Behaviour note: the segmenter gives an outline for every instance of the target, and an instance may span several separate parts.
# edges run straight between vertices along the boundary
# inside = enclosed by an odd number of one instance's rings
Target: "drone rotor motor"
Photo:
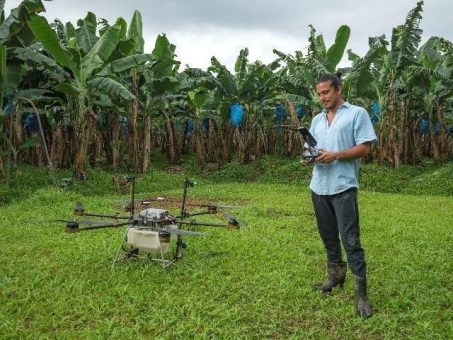
[[[69,233],[77,232],[79,228],[79,223],[76,221],[67,221],[65,230],[68,234]]]

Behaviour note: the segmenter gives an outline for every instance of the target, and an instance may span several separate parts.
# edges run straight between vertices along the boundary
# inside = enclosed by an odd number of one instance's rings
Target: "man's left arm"
[[[336,160],[349,160],[358,158],[362,157],[366,155],[370,152],[371,148],[371,142],[367,142],[357,145],[345,150],[339,151],[333,152],[335,151],[328,151],[320,148],[321,155],[315,159],[316,162],[321,163],[330,163]]]

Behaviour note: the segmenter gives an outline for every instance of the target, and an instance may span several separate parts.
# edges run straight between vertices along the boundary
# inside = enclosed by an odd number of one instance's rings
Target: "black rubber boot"
[[[327,268],[328,276],[327,281],[321,284],[317,284],[314,288],[314,290],[325,292],[331,292],[334,287],[338,285],[342,288],[344,283],[347,269],[347,264],[344,262],[337,263],[328,263]]]
[[[371,307],[368,300],[367,293],[367,282],[366,277],[362,278],[354,275],[354,279],[356,292],[357,304],[357,310],[358,314],[362,316],[365,320],[369,318],[373,315]]]

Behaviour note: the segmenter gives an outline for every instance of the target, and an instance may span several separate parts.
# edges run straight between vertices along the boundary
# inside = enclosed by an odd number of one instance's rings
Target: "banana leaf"
[[[40,41],[43,46],[54,58],[57,62],[63,66],[68,67],[76,76],[78,73],[77,66],[73,60],[71,54],[63,47],[60,44],[56,34],[51,28],[45,18],[37,15],[32,15],[28,22],[30,28],[38,41]]]
[[[77,23],[78,27],[75,31],[75,33],[77,44],[84,52],[85,55],[89,53],[95,45],[99,39],[96,34],[97,22],[96,16],[93,12],[88,12],[87,16],[83,19],[79,19]]]
[[[142,31],[142,17],[140,12],[136,10],[134,13],[130,23],[129,28],[127,35],[127,37],[133,40],[135,44],[135,53],[143,53],[144,51],[144,41]]]
[[[105,77],[96,77],[90,80],[86,83],[93,88],[96,89],[102,93],[106,93],[113,99],[120,97],[126,100],[132,100],[136,97],[123,85],[119,82],[113,79]]]
[[[333,45],[328,49],[326,56],[326,67],[330,72],[334,73],[338,64],[341,60],[343,56],[344,52],[350,36],[350,28],[346,25],[342,25],[337,31],[335,41]]]
[[[96,43],[86,56],[82,58],[81,63],[81,82],[83,83],[91,76],[94,71],[102,66],[106,63],[110,56],[117,46],[119,41],[120,27],[119,25],[114,25],[109,28]]]

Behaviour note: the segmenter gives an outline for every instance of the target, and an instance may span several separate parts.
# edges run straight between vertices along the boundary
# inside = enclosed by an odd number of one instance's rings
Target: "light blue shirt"
[[[363,108],[345,102],[340,105],[330,126],[328,124],[327,115],[327,111],[324,110],[313,118],[310,130],[317,142],[317,148],[322,148],[328,151],[342,151],[366,142],[376,142],[377,138],[367,111]],[[351,160],[337,160],[328,164],[315,163],[312,178],[310,184],[310,189],[318,195],[333,195],[344,191],[352,187],[359,187],[358,180],[358,176],[360,164],[360,158]]]

